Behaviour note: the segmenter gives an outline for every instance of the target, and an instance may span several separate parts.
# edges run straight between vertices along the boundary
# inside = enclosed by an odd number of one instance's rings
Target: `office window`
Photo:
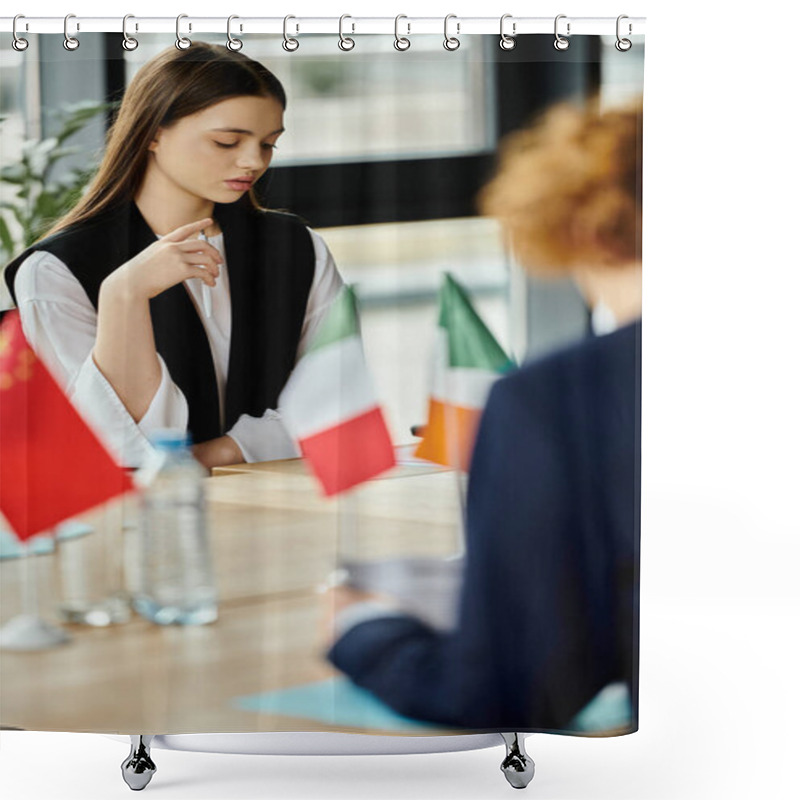
[[[480,55],[485,44],[479,37],[466,38],[457,54],[443,51],[440,37],[417,36],[410,51],[397,53],[387,36],[358,36],[355,50],[342,55],[331,36],[302,36],[299,52],[290,54],[282,50],[279,37],[256,37],[247,40],[246,54],[270,68],[283,84],[289,101],[285,118],[287,130],[280,143],[276,165],[396,159],[481,152],[490,150],[494,137],[491,112],[490,73]],[[127,82],[148,59],[173,43],[170,37],[156,36],[125,56]],[[205,40],[223,44],[224,37],[208,36]],[[435,70],[436,81],[430,81],[431,70]]]
[[[615,48],[616,36],[602,36],[602,61],[601,104],[605,107],[624,105],[642,94],[642,77],[644,65],[644,36],[629,36],[633,46],[629,51],[620,52]]]

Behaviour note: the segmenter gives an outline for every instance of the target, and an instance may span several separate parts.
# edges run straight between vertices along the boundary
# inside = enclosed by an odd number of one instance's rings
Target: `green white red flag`
[[[51,531],[55,525],[134,488],[130,476],[116,462],[76,410],[25,339],[18,310],[7,312],[0,327],[0,509],[16,536],[23,541],[37,534]]]
[[[352,288],[345,286],[331,306],[310,347],[296,366],[279,399],[279,409],[288,432],[296,441],[326,495],[330,496],[347,490],[393,467],[396,462],[390,436],[368,371],[361,338],[356,299]]]
[[[440,310],[434,353],[433,377],[429,406],[429,413],[423,439],[414,453],[417,457],[464,471],[468,470],[479,420],[491,387],[495,380],[515,366],[475,310],[465,290],[449,273],[445,273],[439,296]]]

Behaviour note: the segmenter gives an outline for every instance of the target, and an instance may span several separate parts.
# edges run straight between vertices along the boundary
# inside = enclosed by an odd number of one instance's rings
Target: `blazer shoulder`
[[[499,379],[494,385],[492,394],[500,398],[550,396],[561,394],[567,383],[574,384],[576,379],[581,382],[605,375],[609,380],[618,373],[628,374],[631,369],[640,369],[641,347],[641,322],[638,321],[603,336],[586,338],[541,357],[524,362],[518,369]]]

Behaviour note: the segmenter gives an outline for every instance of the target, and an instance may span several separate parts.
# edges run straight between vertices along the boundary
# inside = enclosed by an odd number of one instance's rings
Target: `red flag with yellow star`
[[[0,326],[0,510],[19,539],[23,541],[34,535],[51,530],[53,526],[133,488],[131,479],[122,467],[117,464],[72,405],[67,397],[24,338],[19,314],[16,310],[8,313]]]

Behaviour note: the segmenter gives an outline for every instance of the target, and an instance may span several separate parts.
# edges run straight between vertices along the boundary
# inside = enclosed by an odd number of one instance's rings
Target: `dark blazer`
[[[223,231],[230,284],[232,321],[223,431],[221,424],[215,370],[206,332],[185,287],[178,283],[150,300],[150,309],[157,351],[167,364],[171,377],[186,397],[189,413],[189,430],[195,443],[221,436],[243,413],[259,417],[269,408],[277,408],[278,397],[294,367],[315,266],[313,243],[303,221],[289,214],[256,210],[246,195],[232,204],[215,204],[213,215]],[[44,250],[57,256],[78,279],[96,309],[101,283],[110,273],[157,240],[133,201],[118,203],[90,220],[68,228],[34,244],[9,264],[4,275],[14,299],[14,279],[21,264],[33,251]]]
[[[606,684],[623,680],[630,686],[633,711],[632,731],[637,729],[641,324],[636,323],[529,364],[494,385],[484,412],[472,460],[467,509],[467,563],[456,630],[445,635],[408,616],[377,618],[354,626],[333,645],[328,658],[357,683],[406,716],[458,727],[512,731],[567,731],[571,719]]]

